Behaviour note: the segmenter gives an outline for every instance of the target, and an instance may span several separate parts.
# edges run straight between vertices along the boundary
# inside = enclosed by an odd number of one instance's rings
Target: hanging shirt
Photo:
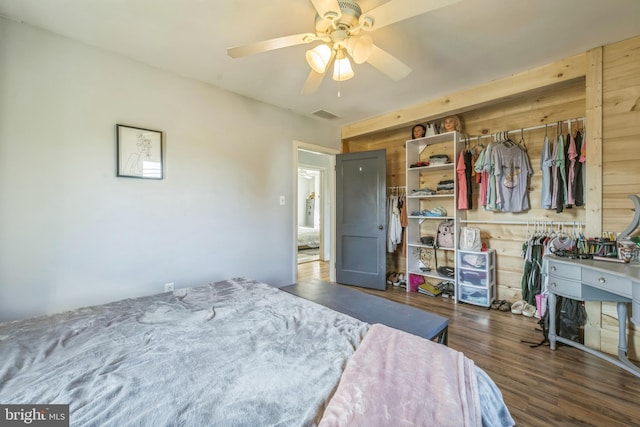
[[[407,236],[408,216],[406,199],[406,195],[404,193],[401,197],[400,219],[400,223],[402,227],[403,232],[402,239],[402,256],[406,257],[407,251],[407,239],[406,241]]]
[[[387,242],[387,249],[389,253],[395,252],[397,245],[401,242],[402,234],[402,227],[400,221],[400,211],[398,207],[398,196],[389,196],[388,199],[389,218]]]
[[[578,155],[576,148],[575,140],[572,135],[568,134],[568,143],[566,161],[568,161],[567,174],[567,205],[571,206],[575,204],[574,196],[575,176],[575,166]]]
[[[491,154],[492,158],[491,169],[490,171],[491,177],[490,185],[493,184],[493,188],[490,190],[493,194],[492,198],[492,202],[489,206],[494,210],[502,211],[502,202],[501,198],[502,196],[499,190],[499,177],[496,176],[496,162],[495,155],[496,157],[495,146]]]
[[[562,136],[561,134],[557,136],[552,152],[551,176],[552,178],[552,195],[551,208],[554,209],[557,207],[557,203],[559,183],[559,179],[558,166],[556,162],[558,156],[559,147],[563,157],[564,150],[562,140]]]
[[[493,157],[493,149],[497,144],[492,142],[487,146],[484,158],[484,163],[483,172],[486,172],[487,182],[487,192],[486,205],[485,209],[494,211],[499,210],[496,191],[496,182],[494,173],[495,169],[495,161]]]
[[[466,152],[461,151],[456,167],[457,174],[458,192],[457,205],[457,209],[461,210],[465,210],[469,208],[468,204],[467,195],[466,165],[465,164],[464,153]]]
[[[473,196],[472,191],[473,187],[472,183],[473,169],[473,153],[470,151],[465,151],[464,155],[465,173],[466,182],[467,188],[466,194],[467,202],[467,208],[472,210],[473,206]]]
[[[551,149],[548,135],[545,135],[540,161],[540,168],[542,172],[541,201],[541,206],[543,209],[547,209],[551,208],[552,198],[552,185],[551,168],[553,164],[553,160],[551,154]]]
[[[485,208],[486,204],[486,195],[487,191],[486,182],[486,177],[483,177],[484,171],[484,158],[486,150],[487,149],[483,149],[479,154],[474,166],[476,173],[476,178],[480,186],[478,202],[481,207]]]
[[[585,192],[586,186],[586,145],[586,132],[583,131],[582,138],[581,157],[580,155],[579,161],[582,165],[581,170],[582,168],[582,188],[583,200],[583,204],[586,204],[586,190]]]
[[[580,154],[582,150],[582,135],[580,131],[577,131],[574,138],[576,146],[576,152],[578,156],[575,162],[575,173],[572,198],[573,197],[576,206],[583,206],[584,202],[583,195],[584,195],[583,188],[583,164],[580,160]]]
[[[498,144],[493,150],[495,162],[496,192],[500,194],[501,208],[502,212],[521,212],[530,209],[528,197],[528,178],[533,173],[527,153],[518,146],[514,144],[510,146],[502,144]]]
[[[565,205],[567,193],[566,186],[565,156],[563,135],[559,134],[557,142],[557,147],[555,159],[557,185],[555,189],[556,191],[556,212],[559,213],[563,211]]]

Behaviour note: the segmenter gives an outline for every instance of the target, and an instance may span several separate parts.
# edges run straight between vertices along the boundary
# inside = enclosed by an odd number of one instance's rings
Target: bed
[[[164,425],[279,426],[432,425],[445,426],[514,425],[496,384],[466,356],[445,346],[381,324],[369,324],[268,285],[250,279],[238,278],[211,284],[19,321],[0,323],[0,404],[68,404],[72,426],[97,426]]]
[[[298,226],[298,232],[297,236],[298,244],[298,249],[309,249],[318,248],[320,244],[320,238],[319,229],[310,227]]]

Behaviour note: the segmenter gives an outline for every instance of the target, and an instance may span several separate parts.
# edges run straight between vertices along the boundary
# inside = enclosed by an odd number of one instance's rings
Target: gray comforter
[[[261,283],[244,279],[235,279],[210,285],[75,310],[56,315],[0,324],[0,404],[70,404],[70,425],[79,426],[146,426],[177,425],[200,426],[290,426],[315,424],[336,387],[347,361],[360,343],[368,328],[367,324]]]

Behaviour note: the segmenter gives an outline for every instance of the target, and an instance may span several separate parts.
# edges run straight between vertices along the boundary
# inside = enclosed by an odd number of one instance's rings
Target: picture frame
[[[164,167],[163,160],[163,133],[160,131],[126,125],[116,124],[116,131],[117,153],[117,177],[126,177],[133,178],[162,180]]]

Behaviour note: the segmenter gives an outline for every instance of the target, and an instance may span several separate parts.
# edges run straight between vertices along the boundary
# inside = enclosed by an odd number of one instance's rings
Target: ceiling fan
[[[374,44],[371,36],[367,33],[392,24],[460,1],[462,0],[391,0],[364,13],[355,0],[311,0],[316,11],[315,22],[315,33],[303,33],[266,40],[243,46],[228,48],[227,52],[230,57],[237,58],[272,50],[318,41],[322,42],[305,53],[306,59],[311,68],[302,92],[308,94],[315,92],[320,85],[330,65],[334,64],[332,79],[339,81],[344,81],[352,78],[354,74],[349,57],[357,64],[368,63],[395,81],[407,76],[412,70],[403,62]]]

